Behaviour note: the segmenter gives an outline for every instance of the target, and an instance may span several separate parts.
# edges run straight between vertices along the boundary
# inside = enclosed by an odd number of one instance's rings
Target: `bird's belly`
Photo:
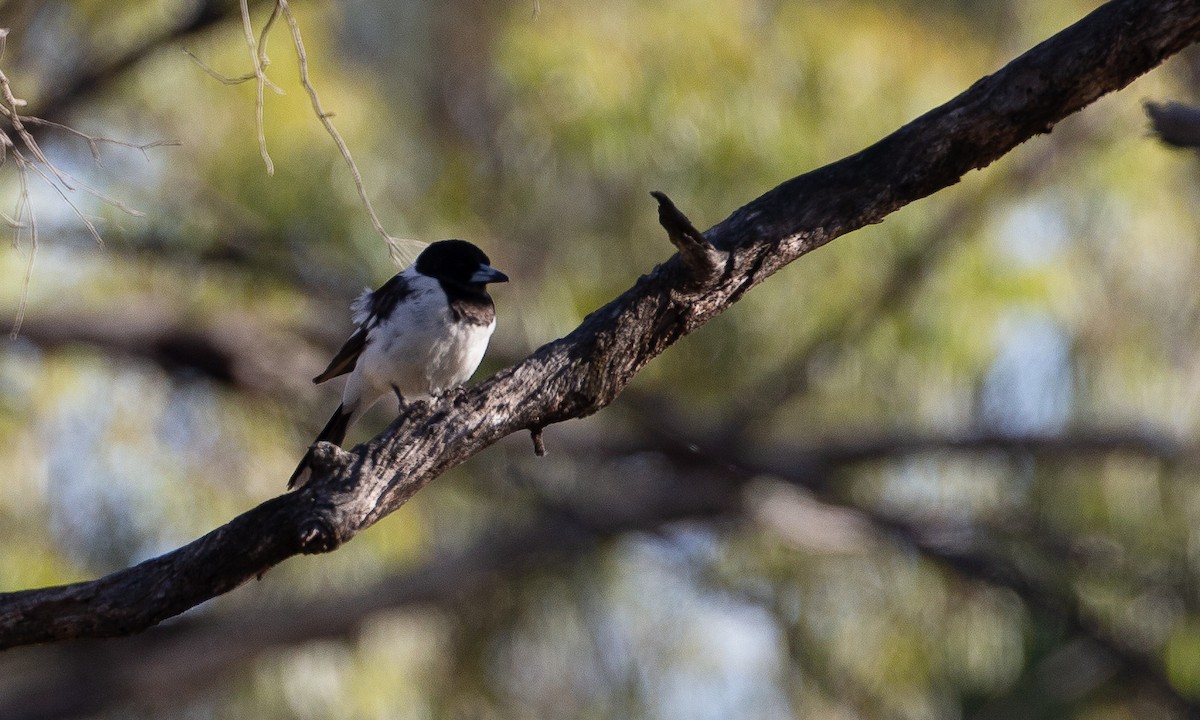
[[[363,354],[374,356],[365,358],[364,366],[376,369],[365,381],[377,395],[398,391],[407,399],[417,399],[433,395],[464,382],[472,375],[482,359],[494,326],[464,325],[451,325],[448,329],[443,327],[437,332],[417,332],[404,337],[387,338],[380,343],[369,343]]]

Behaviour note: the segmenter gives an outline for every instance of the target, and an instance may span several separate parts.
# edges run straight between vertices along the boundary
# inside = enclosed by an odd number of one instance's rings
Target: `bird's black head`
[[[435,242],[426,247],[418,257],[415,264],[416,270],[422,274],[439,280],[446,283],[462,287],[481,287],[489,283],[507,282],[508,278],[505,274],[491,267],[489,259],[485,253],[472,243],[462,240],[452,239]]]

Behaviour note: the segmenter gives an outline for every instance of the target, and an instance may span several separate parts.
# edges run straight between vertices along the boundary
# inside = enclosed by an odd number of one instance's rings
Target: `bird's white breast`
[[[381,319],[376,327],[370,329],[370,338],[357,366],[363,371],[362,384],[363,397],[369,402],[397,388],[406,399],[416,399],[435,394],[469,380],[481,361],[495,326],[494,321],[486,325],[456,322],[444,292],[436,280],[415,273],[409,280],[412,293],[397,304],[390,317]]]

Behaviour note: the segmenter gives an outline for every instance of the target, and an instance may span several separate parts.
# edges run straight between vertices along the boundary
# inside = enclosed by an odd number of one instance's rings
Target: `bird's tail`
[[[314,452],[315,445],[320,442],[330,442],[339,446],[344,440],[354,411],[344,409],[344,405],[339,405],[326,425],[313,442],[288,481],[288,489],[295,487],[299,478],[310,467]]]

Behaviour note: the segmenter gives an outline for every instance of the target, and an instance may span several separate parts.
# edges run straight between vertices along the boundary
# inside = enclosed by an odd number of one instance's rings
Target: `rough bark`
[[[321,445],[318,475],[304,489],[269,500],[183,548],[94,581],[0,595],[0,648],[69,638],[114,636],[136,632],[240,585],[294,554],[331,551],[406,502],[429,481],[508,434],[589,415],[609,404],[640,369],[675,341],[712,319],[784,265],[841,235],[882,219],[890,212],[957,182],[967,171],[983,167],[1108,92],[1119,89],[1200,37],[1200,0],[1113,0],[952,99],[859,153],[786,182],[739,209],[703,235],[719,265],[714,275],[693,272],[699,264],[676,255],[653,270],[622,295],[588,316],[576,330],[476,386],[430,402],[413,404],[381,435],[349,452]]]

